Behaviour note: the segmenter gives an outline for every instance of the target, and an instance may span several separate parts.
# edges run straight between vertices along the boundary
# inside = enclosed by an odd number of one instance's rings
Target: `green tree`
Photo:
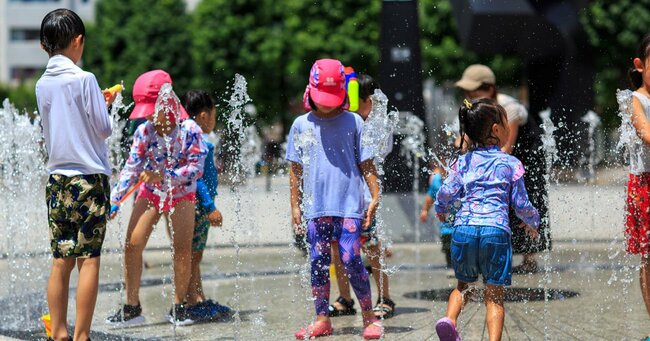
[[[255,103],[262,118],[269,118],[287,107],[283,81],[284,64],[286,59],[280,6],[272,0],[205,0],[198,5],[193,14],[191,28],[193,39],[192,55],[194,63],[194,80],[193,85],[210,91],[223,101],[228,99],[229,94],[228,87],[232,82],[236,73],[243,75],[247,80],[249,93]]]
[[[301,95],[308,80],[309,71],[314,61],[321,58],[335,58],[341,60],[343,64],[352,66],[359,72],[376,75],[380,56],[379,49],[379,26],[381,6],[381,1],[367,0],[328,0],[320,1],[315,4],[311,2],[298,0],[286,3],[286,17],[284,22],[292,57],[287,64],[286,75],[289,79],[290,90]]]
[[[447,0],[419,0],[419,11],[421,34],[421,43],[423,67],[426,76],[432,76],[439,82],[458,80],[467,66],[476,63],[480,63],[490,66],[496,75],[498,84],[503,85],[518,86],[522,78],[523,65],[520,57],[509,55],[496,55],[482,56],[463,48],[460,43],[457,30],[456,21],[453,15],[451,2]]]
[[[101,0],[96,3],[96,20],[94,25],[89,26],[84,54],[84,67],[95,74],[102,87],[107,87],[123,80],[129,93],[137,76],[152,69],[163,69],[171,74],[177,92],[181,93],[190,85],[191,76],[190,36],[188,30],[189,18],[185,10],[184,0],[123,0],[119,1]]]
[[[4,99],[9,99],[10,103],[12,103],[19,112],[30,114],[37,110],[37,104],[35,92],[35,86],[36,80],[27,80],[16,86],[13,86],[4,84],[0,84],[0,108]]]
[[[591,44],[595,52],[595,59],[596,79],[594,84],[596,105],[603,114],[605,126],[611,128],[617,126],[619,122],[617,115],[618,107],[615,96],[616,88],[628,88],[627,75],[627,70],[632,67],[632,60],[635,56],[636,50],[640,41],[645,34],[649,33],[648,24],[650,20],[650,0],[624,0],[616,1],[594,0],[581,12],[581,22],[587,33]]]
[[[197,7],[193,15],[192,31],[194,36],[193,58],[195,62],[196,81],[194,85],[209,89],[219,95],[226,94],[227,83],[233,79],[235,72],[245,76],[249,84],[249,92],[255,103],[262,119],[269,121],[279,117],[288,120],[287,112],[289,101],[301,98],[312,62],[317,59],[328,57],[340,59],[345,65],[352,65],[360,71],[373,73],[377,70],[378,50],[378,17],[380,2],[369,0],[328,0],[315,3],[297,0],[286,0],[281,5],[272,0],[204,0]]]

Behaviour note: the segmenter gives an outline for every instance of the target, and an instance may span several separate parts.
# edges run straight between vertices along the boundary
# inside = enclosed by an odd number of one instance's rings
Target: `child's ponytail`
[[[461,137],[460,147],[463,151],[463,146],[466,142],[465,137],[469,138],[470,147],[474,147],[483,145],[487,145],[494,142],[498,142],[498,138],[492,135],[492,124],[507,124],[506,112],[497,102],[492,99],[486,98],[481,98],[470,101],[465,99],[459,110],[460,133]]]
[[[645,63],[650,54],[650,32],[643,37],[635,54],[634,58],[639,58],[644,63]],[[630,68],[628,72],[629,80],[630,78],[631,85],[635,90],[639,88],[643,85],[643,81],[642,74],[634,68]]]

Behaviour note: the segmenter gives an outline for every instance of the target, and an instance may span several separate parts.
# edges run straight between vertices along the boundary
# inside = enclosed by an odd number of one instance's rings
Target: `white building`
[[[0,0],[0,83],[6,83],[17,84],[22,80],[31,78],[38,75],[47,65],[48,56],[40,47],[40,25],[42,20],[47,13],[58,8],[68,8],[77,13],[85,23],[93,21],[95,16],[95,4],[97,0]],[[185,0],[188,11],[192,11],[201,0]],[[107,1],[120,1],[118,0],[103,0]]]
[[[0,83],[15,83],[36,76],[45,68],[48,58],[47,54],[40,48],[40,25],[43,18],[48,12],[58,8],[67,8],[73,10],[86,22],[94,20],[94,4],[96,0],[0,0]]]

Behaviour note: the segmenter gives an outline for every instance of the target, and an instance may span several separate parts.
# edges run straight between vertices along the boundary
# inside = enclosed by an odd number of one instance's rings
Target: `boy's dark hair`
[[[645,63],[650,54],[650,32],[643,37],[634,57],[635,58],[639,58],[644,63]],[[641,87],[643,84],[642,74],[634,68],[630,68],[628,72],[629,77],[632,85],[635,90]],[[646,65],[648,68],[650,65]]]
[[[370,96],[374,94],[375,90],[380,88],[378,82],[374,80],[371,76],[364,74],[360,74],[357,79],[359,86],[359,99],[363,100],[367,100]]]
[[[460,149],[463,150],[464,135],[468,136],[474,148],[478,145],[482,146],[491,144],[494,141],[500,142],[497,137],[492,135],[492,128],[493,124],[507,124],[507,115],[504,109],[493,100],[486,98],[482,98],[471,101],[466,101],[461,106],[459,110],[459,116],[461,140],[461,144]]]
[[[54,55],[68,47],[74,38],[80,35],[85,38],[85,27],[80,17],[74,12],[68,9],[61,8],[50,12],[42,20],[40,32],[40,41],[43,48],[50,56]]]
[[[200,113],[205,111],[210,112],[215,106],[214,100],[212,98],[206,91],[200,90],[191,90],[184,94],[182,101],[183,105],[191,119],[195,119]]]

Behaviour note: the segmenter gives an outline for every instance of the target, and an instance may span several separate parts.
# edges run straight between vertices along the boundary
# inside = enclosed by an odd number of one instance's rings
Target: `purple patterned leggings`
[[[329,270],[331,261],[331,241],[338,239],[340,258],[346,270],[350,282],[359,302],[362,311],[368,311],[372,309],[371,293],[368,274],[363,265],[360,254],[360,236],[362,221],[361,219],[334,217],[319,217],[308,221],[308,239],[310,243],[311,276],[312,292],[315,299],[315,306],[317,315],[328,315],[330,284]]]

